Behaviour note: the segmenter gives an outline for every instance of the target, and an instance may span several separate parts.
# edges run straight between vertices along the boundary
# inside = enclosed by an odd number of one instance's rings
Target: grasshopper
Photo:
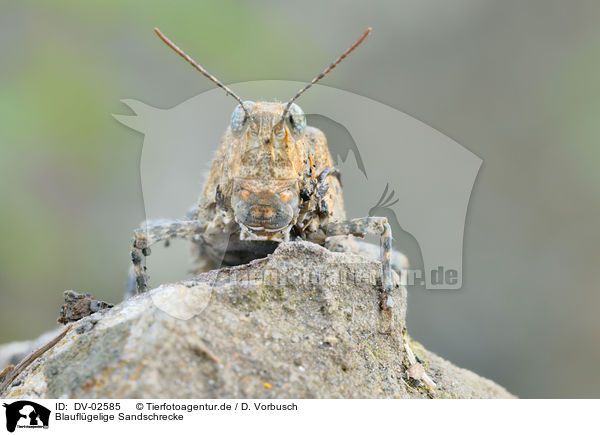
[[[391,293],[394,287],[392,276],[392,233],[386,217],[368,217],[346,220],[339,172],[333,166],[324,132],[307,125],[305,114],[295,102],[304,92],[324,77],[366,39],[372,29],[367,29],[358,40],[329,66],[285,103],[244,101],[229,88],[209,73],[163,34],[158,28],[155,32],[165,43],[205,76],[237,101],[230,123],[223,137],[206,180],[203,193],[185,219],[170,221],[147,221],[135,230],[131,256],[133,265],[129,293],[146,291],[149,282],[143,257],[150,255],[150,247],[159,242],[167,242],[174,237],[191,240],[196,259],[212,267],[241,264],[268,255],[281,241],[306,240],[325,246],[336,236],[351,236],[363,238],[368,234],[381,236],[382,285],[381,306],[388,313],[391,305]]]

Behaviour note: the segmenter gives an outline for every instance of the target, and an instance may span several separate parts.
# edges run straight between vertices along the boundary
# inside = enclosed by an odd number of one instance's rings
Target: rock
[[[391,318],[381,311],[379,304],[381,281],[380,263],[347,253],[335,253],[308,242],[281,243],[271,256],[245,265],[207,272],[191,280],[159,287],[77,321],[60,341],[22,371],[2,394],[4,398],[385,398],[470,398],[513,397],[500,386],[473,373],[456,367],[412,341],[407,342],[422,367],[407,372],[412,366],[405,350],[406,290],[399,286],[395,292]],[[417,378],[427,374],[437,385],[431,389]]]

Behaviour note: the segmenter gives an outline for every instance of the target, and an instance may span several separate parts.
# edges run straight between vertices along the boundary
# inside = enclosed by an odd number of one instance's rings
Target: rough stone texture
[[[189,281],[162,286],[126,301],[109,310],[98,312],[76,322],[64,338],[22,372],[4,393],[5,398],[296,398],[459,398],[513,397],[500,386],[473,373],[456,367],[414,342],[409,343],[428,374],[438,384],[433,390],[406,374],[410,364],[404,351],[402,333],[405,326],[406,291],[400,286],[394,295],[393,317],[389,318],[379,308],[381,281],[380,264],[352,254],[334,253],[308,242],[282,243],[272,256],[247,265],[208,272]]]

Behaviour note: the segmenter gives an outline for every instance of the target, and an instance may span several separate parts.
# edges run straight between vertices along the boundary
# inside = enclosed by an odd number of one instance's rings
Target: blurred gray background
[[[145,217],[138,169],[143,137],[115,121],[110,114],[129,111],[118,100],[131,97],[167,109],[213,86],[166,48],[151,31],[156,25],[226,83],[268,79],[308,81],[369,25],[375,30],[365,45],[322,83],[363,95],[406,112],[457,141],[484,160],[471,199],[465,231],[463,290],[443,292],[409,288],[409,332],[435,353],[496,381],[521,397],[600,397],[599,363],[600,303],[598,273],[600,162],[600,4],[593,1],[417,1],[371,2],[361,5],[338,1],[323,2],[227,1],[34,2],[0,2],[0,226],[0,342],[28,339],[54,326],[64,289],[89,292],[104,300],[119,301],[126,280],[131,231]],[[405,250],[415,265],[420,263],[418,245],[408,242]]]

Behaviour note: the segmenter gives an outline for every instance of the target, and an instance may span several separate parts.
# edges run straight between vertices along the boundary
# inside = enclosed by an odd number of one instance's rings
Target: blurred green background
[[[411,334],[434,352],[499,383],[520,397],[600,397],[600,296],[598,281],[600,194],[600,3],[593,1],[484,1],[480,0],[364,2],[191,1],[58,1],[44,1],[0,2],[0,226],[0,342],[29,339],[54,326],[64,289],[87,291],[104,300],[119,301],[126,281],[131,231],[144,217],[138,169],[143,137],[116,122],[110,114],[129,112],[118,100],[132,97],[157,107],[171,107],[213,86],[165,47],[151,31],[156,25],[227,83],[266,79],[309,80],[369,25],[375,29],[368,43],[322,83],[361,94],[406,112],[456,140],[484,160],[472,197],[465,232],[464,287],[461,291],[430,292],[418,287],[409,289],[409,326]]]

